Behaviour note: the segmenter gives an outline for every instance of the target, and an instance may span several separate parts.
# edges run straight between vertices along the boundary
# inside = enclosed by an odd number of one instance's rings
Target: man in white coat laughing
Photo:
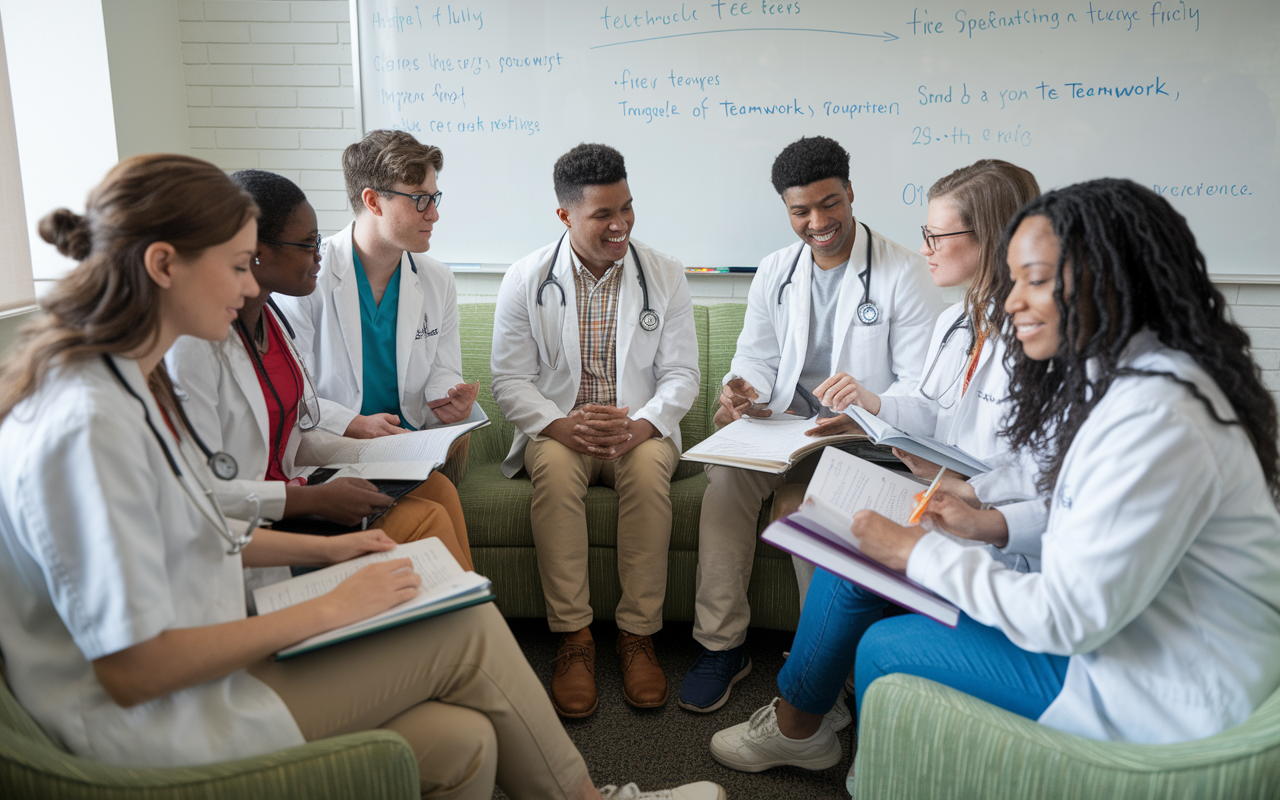
[[[836,142],[823,136],[794,141],[775,159],[771,178],[799,241],[764,258],[750,288],[746,316],[729,373],[725,377],[715,424],[719,427],[744,416],[766,417],[790,413],[817,418],[812,436],[854,429],[847,416],[833,412],[860,384],[882,394],[909,394],[919,379],[934,322],[944,305],[922,256],[885,238],[854,218],[849,154]],[[710,713],[725,704],[732,686],[751,670],[745,642],[750,616],[747,594],[756,544],[757,522],[764,500],[785,482],[802,492],[818,459],[813,455],[782,476],[722,466],[707,467],[709,482],[701,508],[694,637],[705,648],[683,681],[678,704],[688,710]],[[802,603],[812,568],[797,563]]]
[[[635,218],[622,154],[602,144],[582,144],[560,158],[553,169],[559,216],[567,230],[560,238],[515,263],[506,274],[498,297],[492,353],[492,395],[515,428],[514,445],[502,468],[508,478],[525,468],[533,481],[532,526],[551,630],[563,634],[551,688],[553,703],[563,717],[586,717],[597,708],[588,580],[588,533],[585,512],[586,486],[602,482],[618,491],[617,559],[622,595],[615,614],[625,700],[638,708],[664,705],[669,691],[650,638],[661,627],[671,526],[670,480],[680,456],[680,421],[697,396],[700,374],[690,294],[681,262],[630,238]]]
[[[323,243],[317,289],[309,296],[280,299],[280,305],[297,332],[296,344],[314,378],[319,396],[344,406],[350,417],[326,420],[326,428],[358,438],[368,438],[468,419],[479,385],[466,383],[462,377],[456,287],[449,267],[427,255],[442,196],[436,181],[444,161],[439,148],[421,143],[404,131],[376,130],[343,151],[343,172],[355,221]]]

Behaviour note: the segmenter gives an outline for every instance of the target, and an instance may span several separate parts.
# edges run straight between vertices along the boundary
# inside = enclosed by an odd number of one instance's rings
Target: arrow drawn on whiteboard
[[[760,31],[767,32],[808,32],[878,38],[886,42],[897,41],[900,37],[886,31],[881,34],[875,34],[823,29],[791,28],[773,27],[753,27],[691,32],[623,41],[593,46],[588,49],[599,49],[609,47],[667,39],[699,35]]]

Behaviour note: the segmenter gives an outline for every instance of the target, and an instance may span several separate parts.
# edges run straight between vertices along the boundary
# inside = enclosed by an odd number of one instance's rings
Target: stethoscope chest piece
[[[879,321],[880,313],[877,305],[871,301],[866,301],[858,305],[856,311],[857,317],[862,324],[867,325],[874,325]]]
[[[208,464],[211,470],[216,477],[222,480],[227,481],[233,480],[238,475],[238,465],[234,457],[224,451],[215,452],[208,456]]]
[[[659,316],[654,310],[646,308],[641,313],[639,319],[639,323],[642,329],[649,332],[655,331],[659,324]]]

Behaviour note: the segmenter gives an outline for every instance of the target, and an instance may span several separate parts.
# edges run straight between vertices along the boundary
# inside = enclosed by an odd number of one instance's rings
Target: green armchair
[[[855,800],[906,800],[911,797],[938,800],[1120,800],[1262,800],[1280,797],[1280,691],[1273,695],[1242,725],[1205,739],[1169,745],[1143,745],[1098,741],[1056,731],[929,680],[895,673],[874,681],[864,697],[855,769],[848,788]]]
[[[108,765],[71,755],[56,746],[14,698],[5,680],[0,679],[0,797],[67,800],[168,800],[227,798],[237,800],[317,800],[351,798],[415,800],[420,796],[417,762],[406,740],[391,731],[369,731],[316,741],[296,748],[242,760],[183,768],[133,768]]]
[[[462,304],[459,309],[464,377],[480,381],[479,402],[493,423],[471,434],[468,466],[458,491],[465,514],[475,569],[492,580],[499,607],[506,617],[544,617],[546,612],[536,560],[530,518],[532,484],[526,475],[507,480],[499,469],[510,448],[514,430],[499,410],[491,394],[490,357],[495,306],[491,304]],[[664,614],[666,620],[691,621],[693,616],[700,502],[708,481],[700,464],[681,461],[672,480],[673,519]],[[687,449],[710,433],[723,375],[728,371],[745,314],[744,304],[694,306],[702,378],[699,395],[681,423],[683,446]],[[616,568],[617,495],[610,487],[596,486],[588,489],[587,512],[590,540],[589,573],[592,606],[597,619],[611,619],[621,594]],[[753,626],[794,631],[799,617],[798,591],[790,556],[764,543],[758,543],[749,592]],[[761,514],[761,528],[769,513],[768,502]]]

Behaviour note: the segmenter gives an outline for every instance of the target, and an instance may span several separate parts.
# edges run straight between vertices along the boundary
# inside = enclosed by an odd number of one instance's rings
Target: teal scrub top
[[[410,427],[405,421],[400,406],[396,354],[396,335],[400,281],[399,266],[387,286],[380,303],[374,301],[370,284],[360,259],[353,246],[353,256],[359,296],[363,363],[363,385],[361,415],[388,413],[398,416],[403,427]]]

